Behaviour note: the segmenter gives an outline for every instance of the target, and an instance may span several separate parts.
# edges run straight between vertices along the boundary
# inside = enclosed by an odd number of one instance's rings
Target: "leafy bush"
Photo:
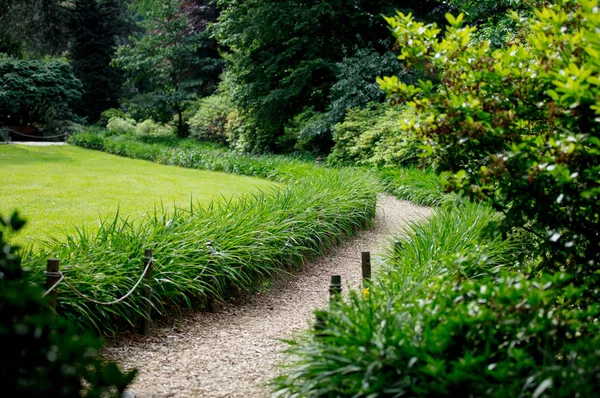
[[[352,164],[374,166],[404,166],[415,164],[418,160],[420,143],[409,128],[403,128],[398,119],[415,116],[409,108],[391,107],[385,104],[371,104],[367,109],[352,109],[348,112],[344,122],[336,125],[334,136],[335,145],[328,159],[331,164]]]
[[[125,117],[111,117],[107,124],[107,129],[110,134],[123,135],[129,135],[134,134],[150,136],[151,135],[173,135],[173,130],[171,126],[157,123],[150,119],[139,122],[137,122],[133,119]]]
[[[233,107],[226,94],[216,94],[204,98],[198,101],[197,109],[193,117],[189,120],[190,130],[190,136],[199,140],[210,141],[224,144],[228,142],[228,137],[226,133],[226,126],[229,113],[233,111]]]
[[[108,131],[113,134],[130,134],[136,131],[136,121],[130,118],[113,117],[108,120],[107,127]]]
[[[71,109],[80,100],[82,93],[82,86],[80,81],[75,77],[71,68],[67,63],[58,61],[39,61],[17,60],[10,58],[2,58],[0,62],[0,124],[9,125],[15,125],[37,123],[46,123],[54,120],[73,119]]]
[[[141,122],[138,122],[135,128],[135,132],[140,135],[144,135],[148,136],[153,135],[159,136],[164,135],[168,136],[173,135],[174,131],[172,127],[165,124],[161,124],[157,123],[150,119],[147,119]]]
[[[420,125],[419,132],[428,141],[430,153],[438,158],[442,169],[452,171],[451,187],[472,197],[489,199],[495,207],[507,214],[495,231],[505,233],[517,228],[525,228],[539,238],[538,253],[547,258],[545,266],[579,268],[591,272],[600,264],[599,214],[600,192],[600,79],[600,38],[597,34],[600,24],[596,1],[561,0],[535,12],[535,16],[525,22],[524,42],[493,51],[486,40],[477,46],[469,45],[475,28],[461,26],[462,17],[447,16],[451,25],[442,39],[438,38],[439,29],[432,25],[425,26],[402,14],[388,20],[402,50],[400,57],[410,65],[418,65],[435,74],[442,84],[435,89],[431,81],[423,81],[416,87],[403,84],[393,77],[380,80],[382,86],[392,93],[408,99],[419,114],[430,114],[429,122]]]
[[[123,110],[121,109],[114,108],[110,108],[102,112],[100,119],[98,123],[101,127],[106,127],[108,123],[111,118],[116,117],[123,119],[127,119],[127,116]]]
[[[90,334],[80,332],[71,324],[61,319],[55,320],[47,299],[42,298],[42,290],[37,282],[32,284],[31,270],[21,267],[21,260],[15,247],[11,247],[5,240],[5,235],[21,228],[25,223],[15,214],[9,219],[0,218],[0,300],[0,335],[4,345],[0,363],[0,376],[3,392],[9,396],[96,397],[120,397],[124,389],[132,380],[136,372],[122,373],[115,363],[104,363],[97,358],[100,342]]]

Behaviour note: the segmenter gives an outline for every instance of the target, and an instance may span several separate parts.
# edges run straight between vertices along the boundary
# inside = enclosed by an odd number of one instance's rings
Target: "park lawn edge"
[[[352,235],[358,230],[370,227],[374,218],[378,185],[373,175],[354,169],[333,169],[318,167],[303,161],[273,156],[258,157],[217,154],[192,148],[176,149],[163,145],[89,134],[79,134],[71,139],[71,143],[124,156],[140,158],[166,164],[269,178],[287,185],[275,192],[246,195],[233,202],[214,203],[204,208],[193,205],[186,209],[157,209],[153,215],[134,224],[124,219],[105,220],[96,234],[81,230],[77,234],[68,236],[66,243],[50,242],[41,251],[26,253],[24,265],[35,269],[36,282],[43,283],[43,269],[48,258],[54,257],[60,260],[62,271],[71,284],[87,296],[99,301],[112,301],[127,293],[141,273],[143,250],[154,250],[155,263],[152,280],[152,305],[156,314],[164,314],[184,308],[208,307],[213,300],[223,300],[242,291],[252,292],[262,288],[263,280],[279,272],[290,272],[300,269],[304,262]],[[63,284],[59,287],[57,311],[59,316],[72,319],[82,327],[108,335],[138,326],[147,302],[139,289],[121,303],[110,306],[102,306],[83,299]]]

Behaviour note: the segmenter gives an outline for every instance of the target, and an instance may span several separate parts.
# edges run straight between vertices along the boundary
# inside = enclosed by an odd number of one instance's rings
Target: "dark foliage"
[[[309,108],[316,112],[326,111],[330,101],[331,86],[337,79],[335,64],[352,55],[359,48],[370,47],[381,54],[389,48],[388,32],[381,17],[382,13],[393,12],[395,7],[409,8],[419,15],[425,15],[434,8],[434,2],[399,1],[395,2],[353,0],[349,1],[273,1],[259,0],[243,2],[231,0],[222,0],[219,4],[224,9],[217,28],[218,41],[229,50],[226,56],[236,88],[235,98],[239,106],[250,114],[255,124],[254,133],[244,139],[251,141],[255,150],[276,150],[278,138],[284,135],[284,124],[296,115]]]
[[[77,331],[73,326],[59,319],[55,321],[46,299],[42,298],[42,289],[31,283],[29,270],[22,268],[17,248],[9,245],[5,239],[25,225],[15,212],[10,219],[0,218],[0,336],[3,346],[0,362],[0,380],[3,392],[6,396],[47,397],[119,397],[124,389],[132,380],[136,372],[122,373],[115,363],[104,363],[97,358],[100,342],[90,334]]]
[[[70,66],[64,62],[52,61],[48,62],[38,61],[15,60],[9,59],[0,60],[0,124],[9,125],[17,125],[37,123],[45,123],[55,120],[63,120],[72,118],[71,108],[80,100],[82,93],[82,87],[80,82],[74,75]]]
[[[69,25],[69,35],[71,39],[69,54],[75,75],[80,79],[83,85],[84,93],[77,110],[82,116],[86,116],[90,122],[96,122],[105,109],[117,107],[124,78],[120,70],[109,66],[116,49],[118,37],[123,36],[131,26],[126,19],[126,3],[122,0],[76,0],[72,9]]]

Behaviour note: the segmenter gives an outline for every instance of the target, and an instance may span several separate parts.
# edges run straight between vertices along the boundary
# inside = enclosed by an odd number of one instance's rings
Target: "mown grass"
[[[73,142],[106,150],[123,155],[196,168],[209,168],[270,178],[288,183],[283,189],[247,195],[236,201],[217,202],[207,207],[194,206],[170,210],[159,208],[151,215],[134,223],[119,218],[103,224],[97,233],[82,232],[69,237],[66,244],[49,244],[42,252],[28,255],[25,264],[39,270],[38,281],[42,282],[42,270],[48,257],[57,257],[66,276],[78,289],[97,300],[110,301],[126,293],[141,273],[142,255],[144,248],[153,249],[156,261],[153,276],[153,305],[157,312],[162,313],[184,307],[202,306],[210,299],[222,299],[238,291],[252,291],[262,286],[262,278],[300,268],[305,261],[352,234],[358,229],[368,227],[375,215],[377,185],[372,175],[355,170],[339,170],[317,167],[305,161],[272,156],[254,157],[226,153],[216,154],[217,149],[191,144],[174,148],[162,143],[149,143],[122,138],[89,135],[75,136]],[[86,302],[61,285],[58,306],[60,315],[74,319],[84,327],[110,333],[134,326],[139,319],[145,302],[139,290],[121,304],[106,307]]]
[[[38,147],[18,145],[0,146],[0,167],[3,182],[0,214],[8,214],[17,208],[29,221],[24,230],[18,235],[15,243],[23,245],[33,244],[50,236],[61,237],[68,233],[74,233],[77,228],[95,229],[102,218],[114,218],[118,208],[120,216],[133,220],[148,214],[157,206],[189,206],[190,202],[198,204],[207,204],[216,199],[226,198],[258,190],[271,190],[274,184],[266,180],[174,167],[167,167],[139,160],[133,160],[71,146]]]
[[[472,277],[478,274],[480,267],[488,269],[514,263],[514,257],[519,250],[517,242],[486,238],[483,233],[488,224],[497,219],[497,215],[485,205],[466,203],[451,210],[439,209],[431,219],[411,225],[406,234],[394,240],[387,255],[384,267],[372,283],[368,295],[351,294],[348,301],[335,303],[326,314],[325,330],[309,331],[290,343],[284,374],[273,382],[273,388],[277,396],[299,396],[306,397],[329,396],[393,396],[401,392],[392,389],[406,381],[398,373],[397,350],[411,344],[404,341],[403,326],[407,321],[406,303],[428,289],[436,289],[436,281]]]

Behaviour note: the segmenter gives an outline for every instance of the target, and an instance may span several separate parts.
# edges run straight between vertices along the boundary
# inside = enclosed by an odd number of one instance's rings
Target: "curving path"
[[[306,328],[313,318],[312,310],[327,305],[330,274],[342,274],[342,281],[354,287],[359,285],[361,276],[361,251],[371,251],[373,257],[380,255],[387,246],[388,238],[409,223],[429,216],[433,210],[399,200],[387,195],[380,195],[375,225],[372,230],[360,232],[357,236],[309,264],[298,274],[277,279],[267,293],[238,299],[234,302],[218,305],[214,313],[189,313],[179,321],[168,320],[156,325],[148,338],[135,335],[125,336],[109,344],[104,356],[118,361],[126,369],[137,367],[140,373],[131,387],[137,398],[158,397],[266,397],[269,391],[264,385],[277,372],[275,365],[283,359],[280,351],[286,347],[280,340],[290,338],[293,333]]]

